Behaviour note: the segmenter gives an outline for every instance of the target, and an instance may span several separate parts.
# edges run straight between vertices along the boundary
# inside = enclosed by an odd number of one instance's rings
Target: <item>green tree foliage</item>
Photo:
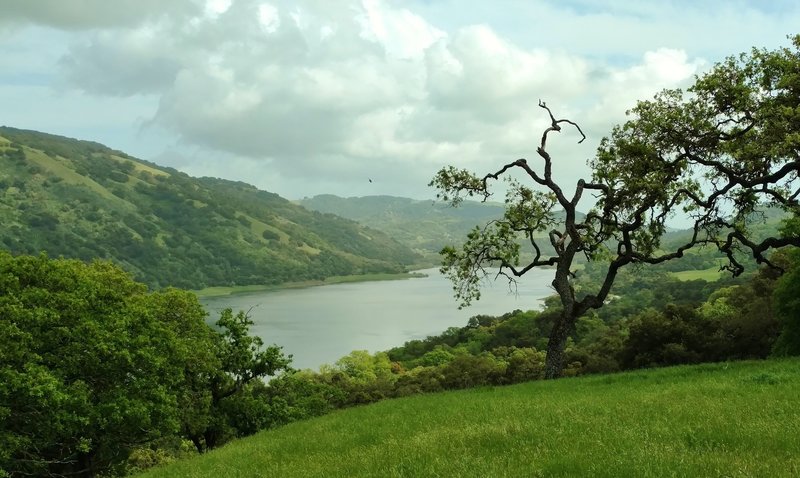
[[[259,337],[249,335],[249,328],[253,323],[244,311],[234,314],[231,309],[224,309],[216,325],[221,329],[219,334],[214,334],[211,349],[218,364],[208,373],[200,376],[207,380],[192,384],[191,392],[202,397],[201,401],[206,407],[201,424],[187,431],[187,437],[191,439],[198,451],[203,452],[216,447],[235,437],[253,433],[263,428],[270,422],[269,409],[258,397],[264,393],[260,379],[271,376],[288,368],[292,356],[284,356],[280,347],[272,345],[262,350],[263,342]]]
[[[347,392],[330,380],[320,378],[320,375],[309,370],[303,370],[280,375],[270,381],[266,400],[270,407],[272,424],[280,425],[325,414],[348,403]]]
[[[27,256],[16,257],[0,251],[0,474],[46,476],[91,476],[124,471],[129,453],[146,445],[181,436],[195,440],[200,435],[204,449],[220,445],[232,437],[254,432],[269,421],[269,411],[255,397],[264,390],[258,379],[287,368],[289,361],[275,345],[262,350],[261,340],[247,335],[251,323],[244,312],[223,311],[215,331],[205,323],[206,314],[193,293],[171,289],[149,294],[145,285],[133,281],[126,272],[108,262],[84,263],[80,261]]]
[[[774,300],[777,316],[782,325],[782,330],[774,349],[775,354],[780,356],[789,355],[800,355],[800,252],[793,250],[789,258],[791,263],[789,272],[780,278],[774,292]]]
[[[793,38],[793,47],[774,51],[756,50],[721,63],[699,78],[686,94],[680,90],[665,90],[649,101],[641,101],[628,113],[633,117],[602,140],[592,162],[592,181],[579,180],[573,192],[564,189],[552,175],[552,159],[546,148],[549,134],[561,132],[563,126],[573,126],[586,139],[577,124],[567,119],[556,119],[548,107],[540,102],[552,122],[543,134],[537,152],[543,163],[540,169],[521,159],[505,164],[495,172],[480,176],[450,166],[439,171],[430,184],[440,189],[439,197],[456,206],[466,197],[490,198],[493,182],[518,170],[534,187],[509,180],[504,217],[470,233],[462,248],[445,247],[442,271],[452,278],[456,296],[465,304],[480,297],[480,284],[488,266],[497,266],[511,281],[535,267],[555,267],[553,284],[561,303],[561,313],[555,320],[548,340],[546,376],[558,377],[564,368],[566,343],[580,317],[589,310],[603,307],[619,272],[625,265],[658,264],[680,258],[695,246],[714,245],[728,259],[723,268],[738,276],[744,269],[740,252],[745,252],[759,263],[770,264],[766,252],[780,247],[800,245],[797,228],[784,228],[778,235],[762,238],[752,232],[753,223],[759,221],[757,209],[769,206],[798,216],[798,171],[800,167],[796,152],[800,134],[800,36]],[[667,246],[661,242],[668,220],[680,211],[693,220],[692,232],[684,241]],[[577,257],[601,264],[602,278],[594,290],[576,289],[574,279],[581,273],[574,268]],[[576,213],[584,193],[591,193],[598,201],[584,218]],[[526,238],[533,260],[522,259],[519,237]],[[563,219],[555,217],[555,208],[564,209]]]
[[[1,430],[4,454],[0,466],[13,474],[73,474],[89,476],[122,462],[134,446],[175,432],[179,425],[176,414],[175,392],[182,380],[182,369],[177,360],[174,331],[151,314],[143,313],[147,307],[146,287],[133,281],[121,270],[107,263],[96,263],[86,266],[78,262],[32,257],[14,258],[6,253],[0,253],[0,314],[3,332],[0,336],[0,403],[5,410]]]
[[[769,356],[780,332],[780,325],[774,312],[775,308],[772,298],[776,283],[774,269],[763,269],[744,284],[723,287],[714,292],[700,306],[668,304],[660,309],[650,309],[632,317],[628,324],[628,335],[621,347],[619,354],[622,368],[632,368],[743,359],[764,358]]]
[[[644,312],[634,319],[630,325],[629,337],[623,351],[623,365],[627,368],[651,367],[675,364],[698,363],[704,360],[702,351],[708,344],[709,336],[713,334],[712,323],[699,317],[692,308],[671,305],[664,311],[649,310]]]

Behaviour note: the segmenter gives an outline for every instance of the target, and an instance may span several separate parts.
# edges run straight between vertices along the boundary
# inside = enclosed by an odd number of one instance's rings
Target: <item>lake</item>
[[[283,347],[285,352],[293,355],[292,367],[317,369],[322,364],[334,362],[354,350],[383,351],[402,344],[406,341],[439,334],[449,327],[466,325],[469,318],[478,314],[499,315],[517,309],[528,310],[540,308],[543,298],[553,294],[550,284],[554,273],[551,269],[532,269],[519,283],[516,292],[510,291],[506,280],[501,277],[497,282],[489,283],[482,289],[481,299],[469,307],[459,310],[453,295],[451,282],[434,268],[421,271],[428,277],[399,280],[349,283],[218,297],[202,299],[202,303],[211,314],[210,319],[217,320],[219,311],[230,306],[234,311],[249,310],[254,323],[250,333],[260,336],[267,345],[274,343]]]

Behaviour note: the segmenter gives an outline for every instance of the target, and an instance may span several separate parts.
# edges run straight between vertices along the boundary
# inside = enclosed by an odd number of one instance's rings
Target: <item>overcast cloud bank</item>
[[[176,0],[5,0],[0,18],[0,43],[5,53],[0,60],[0,123],[90,139],[192,174],[242,180],[293,199],[327,192],[342,195],[391,194],[423,198],[435,194],[425,186],[437,169],[449,163],[485,172],[518,157],[534,158],[536,144],[548,119],[536,102],[545,99],[556,115],[577,121],[589,138],[579,146],[577,133],[566,130],[550,143],[558,173],[568,184],[588,174],[585,164],[599,141],[638,99],[646,99],[662,88],[688,86],[694,76],[725,56],[756,46],[773,48],[784,44],[800,23],[800,9],[792,2],[584,2],[504,1],[494,2],[343,0],[334,1]]]

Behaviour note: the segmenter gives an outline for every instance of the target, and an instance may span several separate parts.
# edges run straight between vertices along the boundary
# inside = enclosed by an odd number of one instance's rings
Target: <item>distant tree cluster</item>
[[[24,151],[20,145],[15,147],[3,149],[0,153],[0,158],[2,158],[13,161],[17,163],[25,163],[26,159]]]

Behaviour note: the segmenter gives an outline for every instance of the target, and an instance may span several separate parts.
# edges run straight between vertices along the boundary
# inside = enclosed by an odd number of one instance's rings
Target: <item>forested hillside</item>
[[[333,195],[318,195],[311,198],[306,198],[297,202],[308,209],[336,215],[357,221],[362,224],[385,232],[395,239],[438,263],[440,259],[438,253],[444,246],[462,243],[469,232],[477,226],[483,227],[489,222],[502,217],[506,208],[503,204],[495,202],[464,201],[456,208],[442,202],[417,200],[391,196],[341,197]],[[660,265],[663,269],[675,272],[682,271],[705,271],[707,278],[716,278],[723,255],[709,247],[687,252],[684,258]],[[768,209],[754,213],[764,221],[757,229],[754,237],[761,238],[776,234],[782,220],[788,217],[786,213],[777,209]],[[668,248],[686,241],[692,234],[689,230],[676,229],[665,234],[663,241]],[[532,254],[530,247],[524,239],[520,239],[522,253]],[[542,249],[545,254],[552,254],[552,248],[545,243]],[[578,257],[577,262],[582,263],[584,258]],[[564,213],[558,212],[557,218]]]
[[[135,158],[96,143],[6,127],[0,127],[0,222],[0,246],[14,253],[46,254],[86,260],[100,258],[113,260],[151,287],[175,286],[193,288],[220,285],[270,284],[323,278],[334,275],[401,271],[419,256],[385,234],[340,217],[307,210],[279,196],[243,183],[211,178],[197,178]]]
[[[298,203],[309,209],[334,214],[357,221],[363,224],[383,231],[402,243],[423,253],[438,253],[444,245],[461,242],[469,231],[477,225],[482,225],[503,215],[504,207],[501,203],[466,201],[458,208],[453,208],[445,203],[390,196],[376,196],[343,198],[335,195],[319,195],[312,198],[304,198]]]

